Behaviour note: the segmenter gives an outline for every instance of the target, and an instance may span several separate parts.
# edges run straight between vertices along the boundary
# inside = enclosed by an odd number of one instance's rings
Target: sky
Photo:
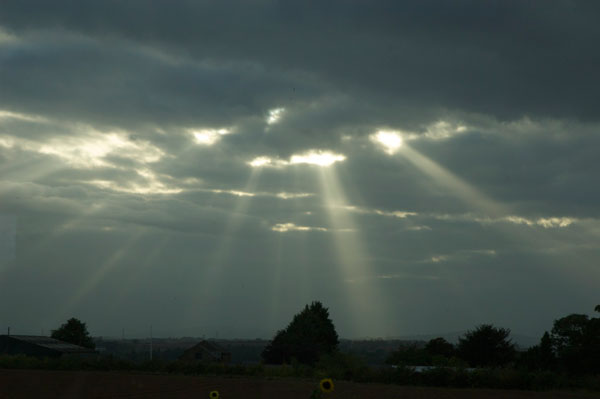
[[[587,1],[241,1],[4,1],[0,5],[0,329],[23,334],[48,333],[72,316],[83,320],[93,336],[147,336],[152,325],[154,336],[201,336],[227,338],[270,338],[310,301],[322,301],[342,338],[389,337],[462,331],[486,322],[537,338],[556,320],[571,313],[593,314],[600,285],[600,98],[599,3]]]

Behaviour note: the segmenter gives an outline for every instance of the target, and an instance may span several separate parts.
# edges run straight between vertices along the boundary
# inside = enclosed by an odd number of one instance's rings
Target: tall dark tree
[[[491,325],[484,324],[478,327],[473,331],[467,332],[464,337],[459,338],[458,351],[459,356],[468,362],[471,366],[492,367],[505,365],[515,359],[516,351],[514,346],[508,338],[510,334],[510,329],[496,328]]]
[[[519,355],[519,365],[528,369],[529,370],[551,370],[555,368],[556,364],[556,359],[553,342],[548,332],[545,332],[541,339],[539,344],[531,347]]]
[[[262,353],[262,357],[266,363],[276,364],[289,363],[294,358],[301,363],[308,364],[314,364],[321,355],[335,352],[339,343],[338,336],[333,323],[329,318],[328,310],[319,302],[313,302],[293,318],[292,322],[283,330],[278,331],[275,337]]]
[[[540,341],[539,348],[539,364],[540,368],[544,370],[553,369],[555,365],[556,361],[556,357],[554,351],[553,344],[550,336],[547,330],[542,337]]]
[[[557,352],[563,352],[572,348],[578,347],[582,344],[585,330],[589,320],[588,316],[584,314],[572,314],[554,321],[552,332],[552,338],[557,348]]]
[[[62,341],[85,347],[93,349],[95,348],[95,344],[89,334],[87,330],[86,324],[75,318],[71,318],[59,328],[52,331],[51,337]]]
[[[600,318],[590,318],[584,314],[572,314],[554,321],[551,337],[556,350],[556,354],[559,362],[566,371],[576,374],[591,373],[595,373],[600,372],[600,335]]]
[[[429,355],[434,356],[441,356],[449,358],[453,356],[455,351],[454,346],[443,338],[439,337],[430,340],[426,345],[425,348]]]

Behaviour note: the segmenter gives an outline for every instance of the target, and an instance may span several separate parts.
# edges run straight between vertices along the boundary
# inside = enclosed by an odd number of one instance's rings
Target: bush
[[[449,386],[453,378],[454,371],[447,368],[437,367],[436,368],[425,371],[421,373],[420,377],[421,381],[424,385],[431,386]]]
[[[326,377],[341,380],[350,380],[360,382],[366,382],[372,379],[370,368],[360,359],[354,355],[337,352],[329,355],[322,355],[316,365],[317,375],[320,377]]]

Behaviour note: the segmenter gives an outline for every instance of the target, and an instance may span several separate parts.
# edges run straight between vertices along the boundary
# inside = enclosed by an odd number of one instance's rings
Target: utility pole
[[[152,362],[153,352],[153,341],[152,343],[153,338],[152,329],[152,324],[150,327],[150,359]]]
[[[10,327],[8,327],[7,335],[10,336]]]

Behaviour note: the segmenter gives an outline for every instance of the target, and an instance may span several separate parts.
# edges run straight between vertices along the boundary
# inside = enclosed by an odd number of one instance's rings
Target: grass
[[[20,355],[12,356],[0,355],[0,368],[11,369],[76,370],[111,371],[137,371],[157,373],[195,375],[222,375],[253,376],[271,378],[289,377],[312,378],[326,378],[365,383],[383,383],[404,385],[467,388],[518,389],[531,390],[573,390],[582,389],[590,391],[600,391],[600,376],[574,376],[548,371],[537,371],[533,372],[511,368],[481,369],[469,372],[462,368],[436,368],[418,373],[409,367],[385,368],[370,368],[353,355],[339,354],[325,356],[313,367],[294,362],[283,366],[206,364],[194,362],[167,361],[155,360],[136,363],[110,356],[103,356],[93,359],[71,358],[37,358]]]

